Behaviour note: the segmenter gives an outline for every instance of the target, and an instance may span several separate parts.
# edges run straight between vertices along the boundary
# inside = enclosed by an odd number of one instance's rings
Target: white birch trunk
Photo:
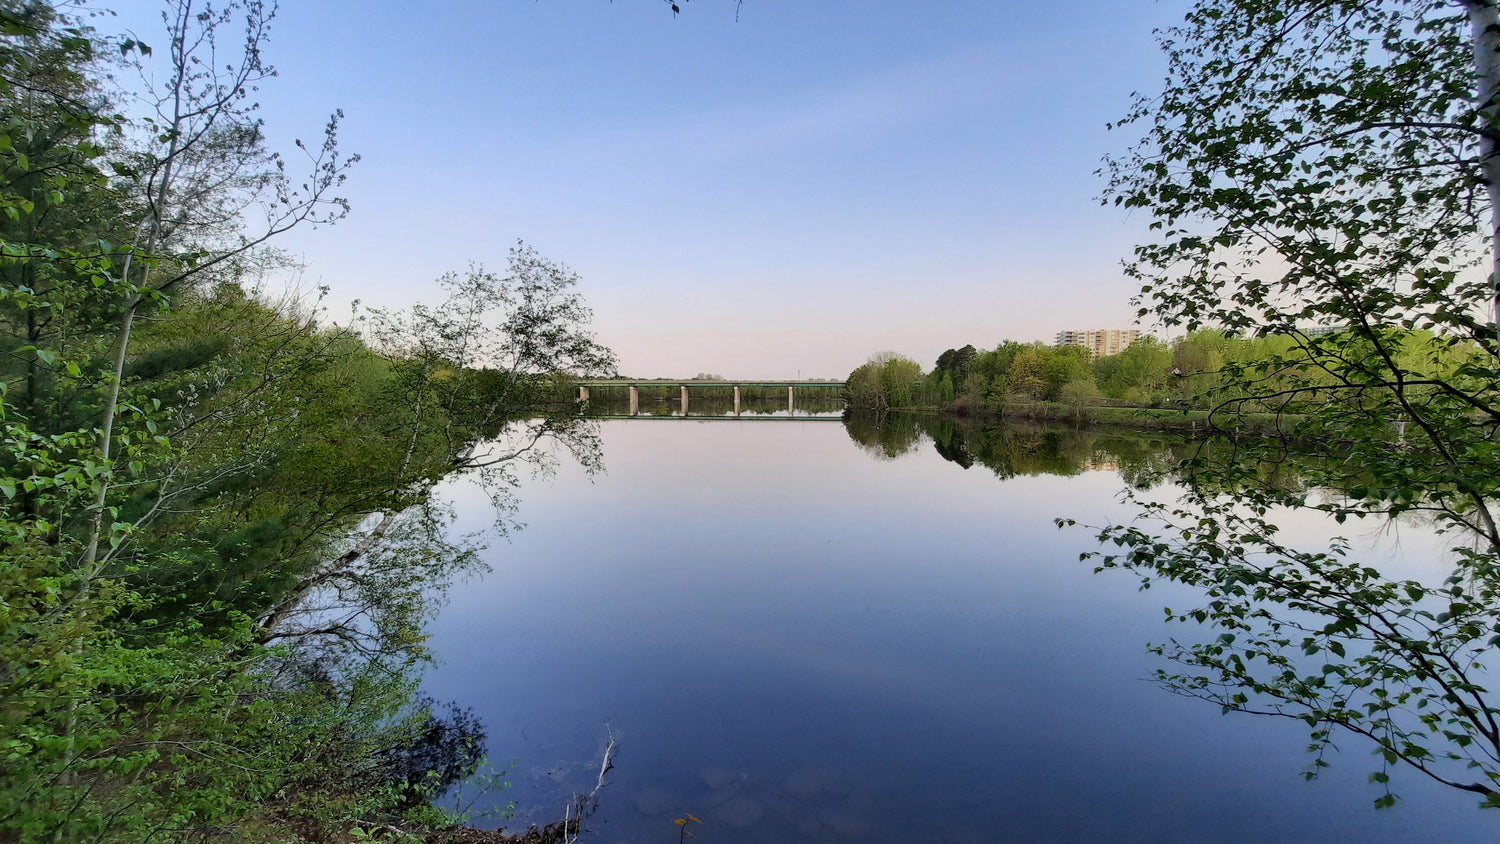
[[[1500,356],[1500,146],[1492,135],[1500,126],[1500,57],[1500,10],[1494,0],[1461,0],[1461,4],[1467,11],[1471,26],[1477,88],[1476,107],[1480,125],[1480,164],[1490,208],[1491,224],[1490,246],[1491,258],[1492,311],[1495,324],[1497,346],[1496,354]]]

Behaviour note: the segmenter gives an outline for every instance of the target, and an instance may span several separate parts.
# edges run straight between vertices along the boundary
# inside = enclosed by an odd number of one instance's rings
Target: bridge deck
[[[640,414],[636,415],[612,414],[590,414],[588,418],[606,420],[628,420],[635,421],[652,420],[686,422],[713,422],[718,421],[756,423],[779,422],[787,423],[794,422],[843,422],[842,415],[816,414],[785,416],[776,416],[764,414],[746,414],[741,416],[725,415],[660,415]]]
[[[846,386],[846,382],[797,380],[770,381],[760,380],[735,380],[729,379],[712,381],[685,379],[680,380],[666,379],[585,379],[576,381],[577,386],[590,387],[649,387],[654,386],[679,387],[815,387],[842,388]]]

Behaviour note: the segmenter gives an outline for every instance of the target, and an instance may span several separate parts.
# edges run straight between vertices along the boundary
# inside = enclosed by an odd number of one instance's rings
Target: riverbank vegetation
[[[1150,336],[1136,340],[1120,353],[1095,359],[1086,347],[1005,341],[982,352],[971,345],[944,351],[929,372],[909,358],[888,352],[875,355],[849,375],[846,395],[852,411],[869,413],[897,409],[925,409],[992,418],[1049,419],[1189,430],[1291,430],[1309,396],[1290,388],[1294,385],[1333,385],[1338,381],[1306,346],[1316,337],[1322,349],[1342,348],[1351,354],[1362,353],[1356,332],[1339,326],[1329,330],[1290,328],[1282,333],[1199,328],[1169,344]],[[1386,345],[1396,366],[1423,378],[1448,378],[1481,358],[1484,352],[1476,342],[1454,343],[1427,330],[1409,328],[1391,336]]]
[[[449,302],[404,312],[369,312],[348,326],[329,323],[316,296],[265,292],[295,271],[270,245],[290,228],[335,223],[348,209],[337,192],[354,158],[339,152],[336,117],[291,160],[271,152],[250,93],[273,74],[262,58],[273,10],[254,1],[217,10],[170,3],[162,44],[101,37],[67,9],[40,2],[0,3],[0,580],[0,841],[347,840],[370,829],[415,831],[449,822],[428,801],[481,763],[484,730],[464,710],[414,696],[425,623],[444,584],[478,566],[476,542],[451,539],[434,485],[457,472],[477,476],[492,493],[501,527],[514,506],[515,471],[553,441],[592,466],[598,449],[574,402],[553,401],[566,373],[609,373],[614,361],[587,333],[588,313],[566,268],[518,245],[503,276],[476,268],[443,278]],[[128,93],[113,86],[145,64],[163,85]]]

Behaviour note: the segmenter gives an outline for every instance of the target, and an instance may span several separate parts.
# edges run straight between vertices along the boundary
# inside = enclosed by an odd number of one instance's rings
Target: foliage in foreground
[[[1500,806],[1500,711],[1488,666],[1500,641],[1500,537],[1494,521],[1494,479],[1500,476],[1500,372],[1494,322],[1488,321],[1500,163],[1496,153],[1500,34],[1495,5],[1487,0],[1380,2],[1234,0],[1200,4],[1161,39],[1171,67],[1165,91],[1139,100],[1123,124],[1142,127],[1144,138],[1130,154],[1109,163],[1111,201],[1150,213],[1156,240],[1138,247],[1131,271],[1142,281],[1141,311],[1171,325],[1281,338],[1286,350],[1224,365],[1206,395],[1222,419],[1247,408],[1297,409],[1283,437],[1244,437],[1224,458],[1208,452],[1184,460],[1188,488],[1176,503],[1136,498],[1143,520],[1104,528],[1099,566],[1192,585],[1205,593],[1203,605],[1166,614],[1209,631],[1155,647],[1175,664],[1158,675],[1166,688],[1233,710],[1301,719],[1310,727],[1313,776],[1339,736],[1358,735],[1374,745],[1380,807],[1395,803],[1392,778],[1400,768],[1482,796],[1484,806]],[[1428,580],[1390,578],[1337,535],[1315,549],[1282,540],[1277,521],[1296,508],[1324,511],[1331,524],[1423,514],[1451,543],[1445,575]],[[1283,458],[1293,437],[1335,443],[1343,460],[1321,462],[1294,488],[1258,482],[1256,466]]]
[[[258,293],[256,281],[286,266],[265,244],[293,226],[336,222],[346,207],[334,193],[352,159],[338,155],[335,116],[319,144],[305,145],[306,181],[292,180],[288,163],[269,151],[248,94],[273,74],[261,54],[273,11],[255,0],[210,11],[185,1],[168,4],[162,89],[140,93],[149,117],[129,121],[114,112],[107,55],[145,60],[145,44],[107,41],[45,2],[0,3],[0,841],[148,841],[341,836],[354,821],[432,818],[428,798],[477,765],[484,735],[468,715],[412,699],[426,621],[446,582],[476,565],[475,546],[452,542],[433,485],[458,470],[482,474],[503,514],[512,506],[515,469],[558,441],[588,462],[596,459],[591,431],[571,404],[546,402],[566,370],[610,369],[610,354],[592,342],[571,272],[522,246],[512,251],[509,273],[453,276],[463,300],[402,315],[377,315],[367,337],[324,324],[314,303]],[[505,433],[515,448],[478,446]]]

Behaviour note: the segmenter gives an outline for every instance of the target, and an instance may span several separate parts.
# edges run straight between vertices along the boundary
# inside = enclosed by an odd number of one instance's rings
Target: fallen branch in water
[[[613,766],[613,755],[619,744],[613,734],[610,722],[606,721],[607,743],[604,750],[598,777],[595,787],[583,795],[575,795],[571,803],[565,809],[565,815],[562,832],[562,844],[573,844],[577,842],[582,820],[597,810],[599,803],[599,791],[606,785],[605,776]]]
[[[614,760],[619,744],[612,731],[611,723],[607,721],[605,725],[607,738],[596,783],[592,789],[581,795],[575,794],[564,808],[564,819],[540,827],[533,825],[523,834],[511,835],[501,831],[484,831],[465,828],[452,828],[440,832],[452,836],[429,838],[429,841],[444,844],[466,844],[483,841],[510,844],[576,844],[581,833],[583,820],[592,815],[599,806],[599,793],[606,785],[606,775],[614,766]]]

